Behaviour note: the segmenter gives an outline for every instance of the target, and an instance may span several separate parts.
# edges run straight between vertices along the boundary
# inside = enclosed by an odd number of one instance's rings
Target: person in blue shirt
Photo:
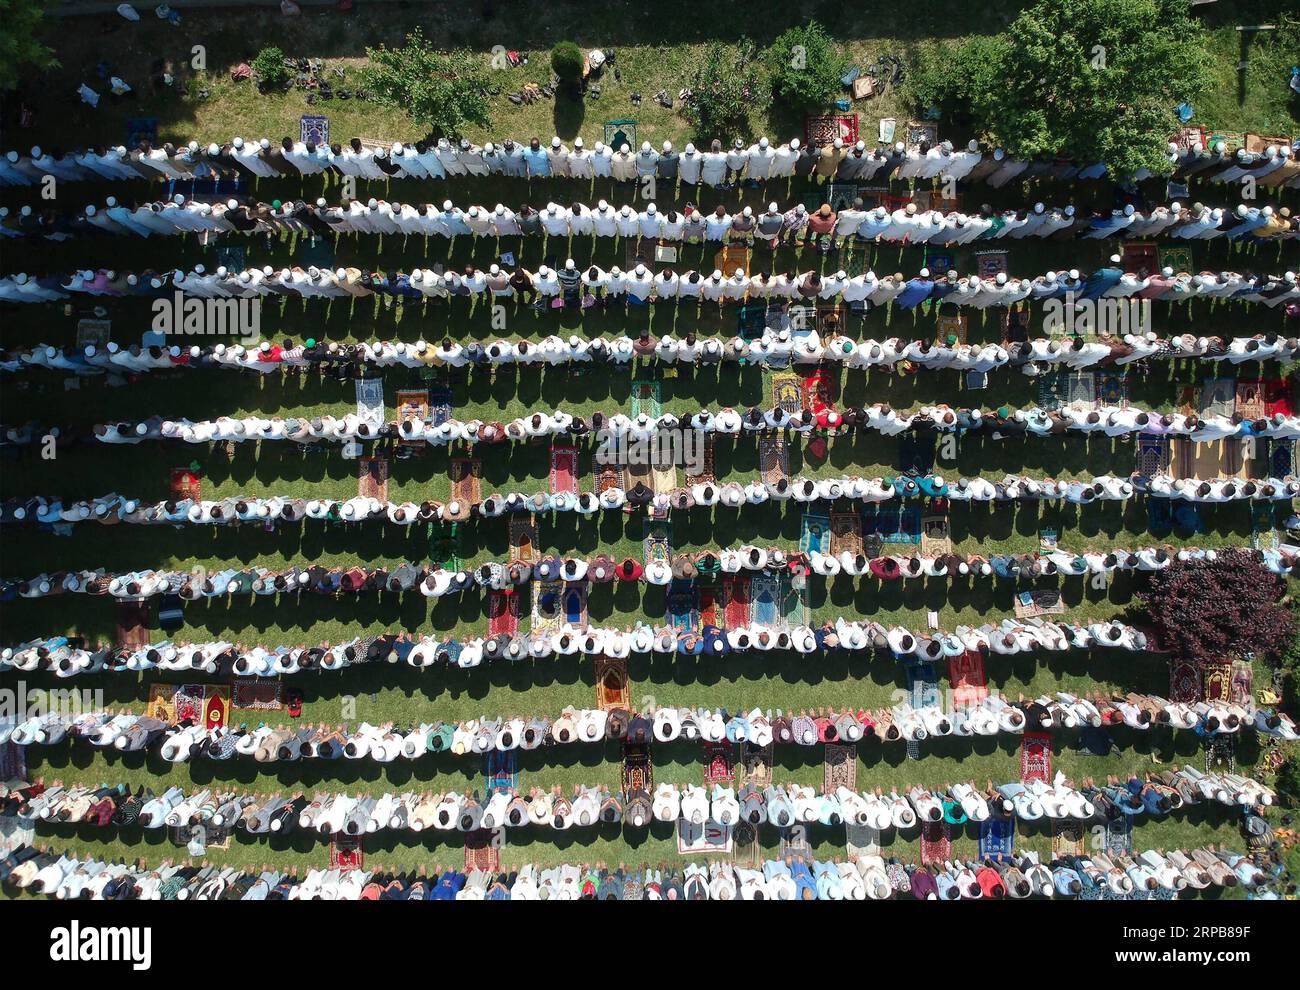
[[[923,268],[917,277],[907,280],[903,292],[895,299],[896,305],[904,309],[912,309],[930,298],[934,285],[928,268]]]
[[[427,900],[454,900],[457,894],[464,886],[466,879],[465,874],[453,870],[449,870],[443,873],[428,895]]]
[[[1112,255],[1111,260],[1111,265],[1097,270],[1088,277],[1078,298],[1084,300],[1095,300],[1101,298],[1109,290],[1119,284],[1123,277],[1125,271],[1117,265],[1121,260],[1119,255]]]
[[[529,177],[550,177],[550,160],[546,150],[542,149],[538,138],[534,137],[530,140],[528,148],[523,151],[523,156]]]

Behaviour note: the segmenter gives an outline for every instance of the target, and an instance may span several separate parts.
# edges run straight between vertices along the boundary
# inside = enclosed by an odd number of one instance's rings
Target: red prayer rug
[[[578,448],[570,445],[553,445],[550,452],[550,490],[552,494],[567,492],[577,495],[579,491],[578,482]]]
[[[703,777],[705,785],[721,782],[728,783],[734,781],[734,771],[732,747],[729,742],[703,742],[703,750],[704,772]]]
[[[1051,746],[1052,738],[1050,733],[1038,732],[1025,732],[1022,737],[1021,778],[1022,784],[1034,779],[1050,782],[1052,773],[1051,764],[1052,751]]]
[[[725,600],[724,613],[724,623],[727,628],[738,628],[748,624],[750,619],[750,577],[746,575],[729,575],[725,580],[723,586]]]
[[[489,592],[488,609],[488,636],[493,637],[503,634],[515,635],[519,629],[520,609],[519,593],[512,589],[507,590],[493,590]]]
[[[924,822],[921,827],[920,852],[922,865],[935,863],[941,864],[951,859],[952,853],[951,833],[949,824],[942,820],[937,822],[931,821]]]
[[[983,654],[979,650],[971,651],[949,658],[950,686],[952,690],[954,703],[959,706],[979,704],[988,697],[987,680]]]

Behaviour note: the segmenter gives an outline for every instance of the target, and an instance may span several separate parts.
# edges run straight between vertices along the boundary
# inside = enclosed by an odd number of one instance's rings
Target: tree
[[[585,66],[585,56],[576,43],[569,41],[561,41],[554,46],[551,53],[551,67],[560,81],[572,90],[576,89],[582,78],[583,70]]]
[[[457,135],[468,125],[489,126],[490,120],[486,90],[489,84],[486,65],[481,58],[465,50],[441,51],[433,49],[417,27],[407,36],[405,45],[399,48],[380,47],[365,49],[369,63],[361,71],[362,85],[379,104],[406,111],[415,120],[429,127],[435,135]]]
[[[1175,107],[1183,101],[1192,102],[1212,84],[1206,32],[1190,16],[1187,0],[1040,0],[1017,17],[1006,32],[943,48],[925,59],[914,76],[914,92],[920,106],[935,104],[950,112],[968,112],[974,124],[1019,157],[1064,156],[1085,162],[1104,161],[1112,176],[1127,176],[1143,168],[1160,174],[1172,168],[1166,157],[1168,136],[1180,127]]]
[[[0,0],[0,21],[4,26],[0,33],[0,89],[11,89],[17,84],[21,71],[26,67],[49,69],[59,64],[51,51],[36,38],[36,31],[43,18],[46,0]]]
[[[1275,783],[1275,789],[1280,799],[1280,803],[1287,807],[1294,808],[1300,807],[1300,762],[1294,754],[1285,760],[1278,768]]]
[[[252,61],[251,67],[257,78],[259,87],[265,91],[281,90],[289,80],[289,73],[282,50],[274,45],[263,48]]]
[[[813,19],[805,25],[792,27],[777,38],[764,54],[764,61],[770,74],[773,92],[798,109],[823,108],[841,88],[846,61],[822,26]]]
[[[1273,661],[1292,644],[1296,633],[1295,615],[1281,601],[1286,587],[1283,579],[1264,568],[1249,551],[1219,551],[1215,560],[1176,561],[1152,575],[1150,587],[1138,596],[1150,614],[1165,647],[1186,658],[1221,662],[1253,654]]]
[[[743,39],[733,47],[715,42],[708,46],[692,80],[684,113],[695,125],[700,136],[707,139],[720,138],[729,133],[748,133],[747,119],[750,109],[766,102],[766,91],[757,71],[756,47],[750,39]]]

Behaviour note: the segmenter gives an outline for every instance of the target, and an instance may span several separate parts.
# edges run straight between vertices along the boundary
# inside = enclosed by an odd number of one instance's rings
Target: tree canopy
[[[465,50],[443,51],[433,48],[418,28],[408,35],[405,44],[397,49],[384,46],[366,49],[369,64],[361,71],[363,84],[380,104],[404,110],[414,119],[428,126],[433,134],[458,135],[466,125],[488,126],[490,122],[488,102],[485,93],[489,82],[486,64],[481,57]]]
[[[811,19],[807,24],[790,28],[777,38],[764,52],[764,59],[770,74],[773,92],[794,107],[801,109],[814,108],[821,109],[833,99],[842,87],[841,80],[845,70],[846,58],[836,48],[832,40],[820,23]]]
[[[1038,0],[1000,34],[972,39],[928,59],[917,75],[914,88],[921,104],[970,113],[974,125],[1019,157],[1064,156],[1081,161],[1104,161],[1111,175],[1124,176],[1143,168],[1159,173],[1171,170],[1166,156],[1168,136],[1178,128],[1177,105],[1201,95],[1212,83],[1206,33],[1190,16],[1187,0]]]
[[[0,33],[0,89],[9,89],[15,86],[24,67],[49,68],[58,64],[51,51],[36,38],[36,30],[44,14],[46,0],[0,0],[0,24],[4,25]]]

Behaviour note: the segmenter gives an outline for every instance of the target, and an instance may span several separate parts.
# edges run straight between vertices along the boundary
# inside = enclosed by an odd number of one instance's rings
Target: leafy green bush
[[[483,59],[465,50],[441,51],[433,49],[417,27],[407,36],[405,45],[399,48],[380,47],[365,49],[369,63],[360,71],[361,87],[369,91],[376,102],[406,112],[415,120],[429,127],[435,135],[458,135],[466,125],[489,126],[490,120],[487,97],[488,73]]]
[[[1295,756],[1291,756],[1284,761],[1279,768],[1276,776],[1275,787],[1281,804],[1290,808],[1300,807],[1300,760]]]
[[[789,28],[764,52],[764,61],[769,71],[773,92],[796,108],[803,109],[821,108],[831,101],[839,91],[847,60],[836,48],[831,38],[817,21],[810,19],[807,25]]]
[[[973,123],[1018,156],[1067,156],[1084,162],[1103,161],[1113,176],[1126,176],[1142,168],[1159,173],[1172,169],[1166,158],[1167,137],[1178,128],[1177,104],[1194,100],[1212,85],[1206,30],[1189,16],[1187,0],[1041,0],[1022,12],[1002,35],[979,37],[928,55],[913,76],[913,91],[920,109],[935,103],[952,114],[968,110]]]
[[[715,42],[708,46],[690,83],[691,96],[686,102],[684,113],[695,124],[700,137],[705,139],[722,138],[729,133],[748,133],[746,122],[751,109],[766,102],[767,90],[757,71],[756,46],[748,39],[742,39],[734,47]]]
[[[37,39],[36,34],[41,27],[46,5],[45,0],[6,0],[0,6],[6,29],[0,33],[0,90],[9,89],[15,86],[23,69],[27,67],[47,69],[60,65],[51,50]]]
[[[585,64],[585,55],[576,43],[569,41],[561,41],[554,46],[551,53],[551,67],[560,81],[572,85],[580,82]]]
[[[251,66],[260,85],[267,89],[279,89],[289,80],[289,73],[285,63],[285,56],[280,48],[273,46],[269,46],[262,49],[253,60]]]

